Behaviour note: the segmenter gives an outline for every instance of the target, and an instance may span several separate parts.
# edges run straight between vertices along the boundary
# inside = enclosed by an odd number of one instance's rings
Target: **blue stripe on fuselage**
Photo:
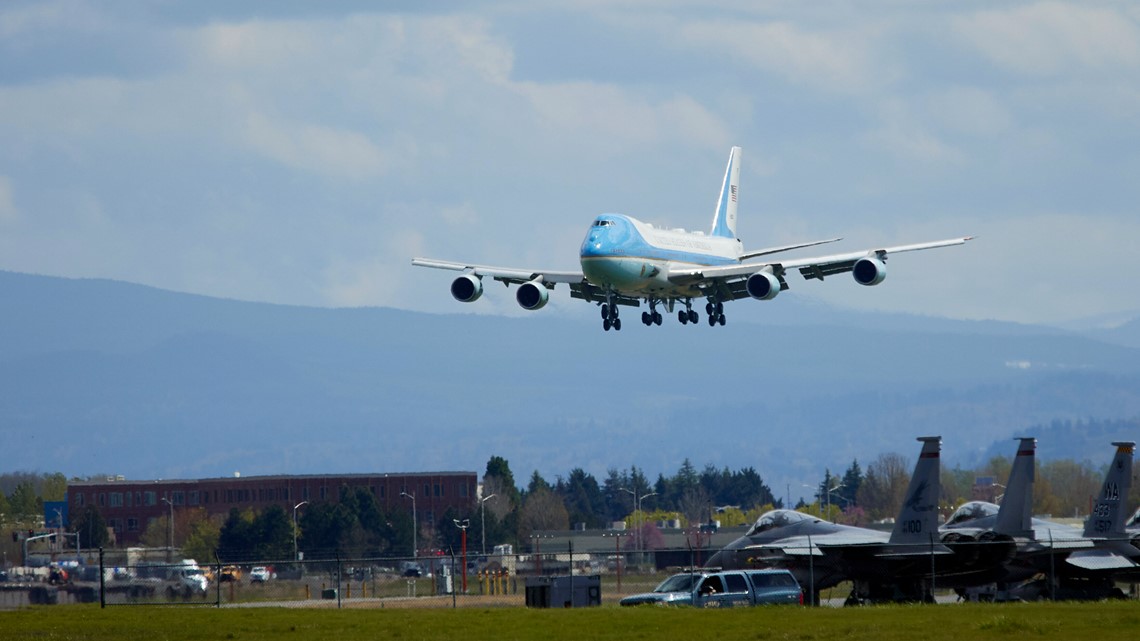
[[[680,262],[706,266],[736,264],[737,260],[714,254],[663,248],[650,244],[639,232],[626,216],[615,214],[605,214],[598,217],[588,232],[580,250],[581,260],[612,258],[641,258],[653,260]],[[598,220],[609,224],[602,226],[597,225]]]

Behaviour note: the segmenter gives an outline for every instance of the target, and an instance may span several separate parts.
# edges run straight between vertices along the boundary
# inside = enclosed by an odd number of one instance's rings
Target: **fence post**
[[[342,608],[341,593],[341,577],[342,573],[341,558],[339,551],[336,554],[336,588],[338,609]]]
[[[103,547],[99,547],[98,551],[99,565],[99,581],[100,603],[101,609],[105,609],[106,605],[105,594],[105,578],[104,555],[104,551]]]
[[[936,603],[935,595],[936,587],[936,577],[935,554],[934,532],[929,533],[930,541],[931,571],[931,588],[930,592],[931,596],[931,602]]]

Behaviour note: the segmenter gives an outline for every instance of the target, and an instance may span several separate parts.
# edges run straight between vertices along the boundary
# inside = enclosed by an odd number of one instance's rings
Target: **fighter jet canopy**
[[[764,532],[772,529],[785,527],[797,523],[820,520],[816,517],[792,510],[779,509],[769,511],[761,515],[747,534],[749,536]]]
[[[946,522],[946,526],[957,525],[982,518],[996,515],[1000,507],[992,503],[981,501],[972,501],[964,504],[957,509]]]

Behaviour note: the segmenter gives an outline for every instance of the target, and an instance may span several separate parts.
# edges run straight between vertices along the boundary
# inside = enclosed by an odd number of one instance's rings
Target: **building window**
[[[440,497],[444,496],[443,487],[441,483],[435,483],[433,486],[433,497]]]
[[[157,501],[157,497],[156,492],[152,491],[148,491],[144,493],[144,506],[152,506],[156,505]]]
[[[195,490],[189,492],[189,498],[188,505],[199,505],[199,492]]]
[[[321,500],[326,500],[327,498],[327,487],[323,486],[319,488],[319,495]]]
[[[305,486],[302,490],[302,499],[305,500],[309,500],[310,498],[310,491],[308,486]]]
[[[117,518],[113,518],[109,520],[109,524],[115,533],[122,533],[122,520]]]
[[[98,496],[98,505],[103,508],[106,504],[106,494],[104,493],[99,493]]]
[[[380,486],[379,487],[379,497],[381,498],[385,498],[386,496],[386,486],[382,485]]]
[[[468,485],[465,483],[459,483],[458,490],[459,496],[464,498],[468,497]]]
[[[423,486],[423,491],[421,495],[421,496],[426,497],[432,496],[431,495],[431,488],[430,484],[426,483]]]
[[[135,505],[140,506],[144,505],[143,504],[141,497],[141,492],[136,491],[134,494],[134,501]]]
[[[109,507],[114,508],[118,508],[123,506],[123,497],[122,493],[118,492],[112,492],[109,496]]]
[[[176,506],[181,506],[185,504],[185,495],[184,491],[174,491],[172,494],[172,503]]]
[[[78,508],[84,506],[84,501],[85,497],[83,493],[76,493],[75,498],[76,496],[76,504]]]
[[[127,531],[134,532],[138,531],[138,518],[127,518]]]
[[[124,493],[125,504],[128,508],[133,506],[133,494],[129,491]]]

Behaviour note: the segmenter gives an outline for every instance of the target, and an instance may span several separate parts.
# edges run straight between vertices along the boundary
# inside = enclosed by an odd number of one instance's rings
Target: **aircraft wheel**
[[[621,330],[621,320],[616,318],[615,318],[612,323],[614,328],[617,332]]]
[[[723,304],[719,302],[715,304],[715,310],[718,315],[722,315],[723,313]]]
[[[604,320],[608,320],[609,316],[609,306],[604,303],[601,306],[601,316]]]
[[[708,323],[710,327],[715,325],[717,321],[717,316],[710,314],[708,317]]]
[[[647,326],[651,324],[652,321],[648,312],[642,312],[642,320],[643,324]]]
[[[696,324],[699,322],[699,318],[698,313],[694,310],[689,309],[688,312],[688,318],[690,323]]]
[[[689,321],[689,317],[683,309],[678,312],[678,319],[681,324],[687,324]]]
[[[724,314],[720,314],[718,319],[719,325],[724,326],[726,322],[726,318]]]
[[[606,317],[603,321],[603,327],[605,331],[609,331],[611,328],[611,321],[607,318]]]
[[[657,312],[653,312],[653,322],[658,326],[662,325],[663,319],[662,313]]]
[[[706,313],[708,315],[712,315],[713,311],[713,307],[711,302],[707,303],[706,303],[705,307]]]

